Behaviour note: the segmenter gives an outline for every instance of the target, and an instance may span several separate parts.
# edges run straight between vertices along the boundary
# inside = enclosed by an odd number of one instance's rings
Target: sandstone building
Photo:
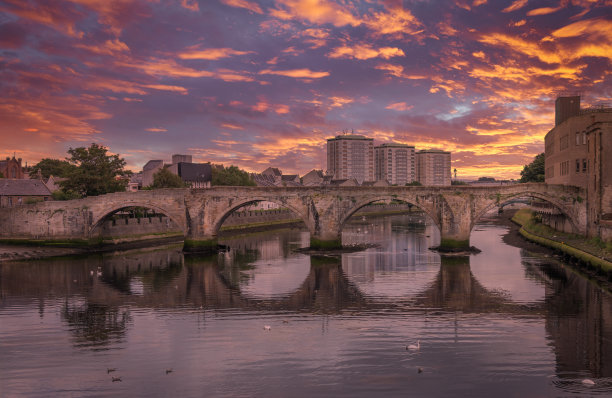
[[[560,184],[577,186],[586,189],[587,197],[582,199],[587,200],[587,236],[596,236],[606,240],[612,240],[612,108],[602,107],[580,109],[580,96],[558,97],[555,104],[555,126],[545,135],[545,182],[551,184]],[[561,214],[544,215],[546,223],[558,229],[569,231],[571,228]]]

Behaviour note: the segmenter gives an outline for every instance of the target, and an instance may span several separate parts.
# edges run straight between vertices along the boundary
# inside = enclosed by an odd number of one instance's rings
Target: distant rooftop
[[[414,146],[412,145],[397,143],[384,143],[380,145],[375,147],[376,148],[384,147],[395,148],[414,148]]]
[[[368,138],[362,135],[348,134],[342,134],[344,135],[339,135],[334,138],[330,138],[326,140],[328,141],[339,140],[369,140],[373,141],[373,138]]]
[[[42,181],[35,179],[0,179],[0,196],[49,196],[52,194],[47,187]]]

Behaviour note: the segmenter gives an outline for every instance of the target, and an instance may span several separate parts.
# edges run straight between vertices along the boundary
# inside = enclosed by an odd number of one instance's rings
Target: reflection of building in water
[[[612,297],[610,293],[600,288],[590,281],[570,270],[556,265],[551,265],[543,271],[549,274],[549,281],[546,285],[546,307],[548,311],[546,317],[546,330],[552,343],[556,357],[557,371],[559,375],[570,372],[576,372],[587,368],[593,377],[612,377],[612,305]]]

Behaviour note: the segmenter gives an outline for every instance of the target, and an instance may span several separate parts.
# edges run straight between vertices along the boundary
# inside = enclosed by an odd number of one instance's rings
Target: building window
[[[578,159],[576,159],[576,173],[579,173],[580,171],[580,160]]]
[[[583,172],[587,172],[587,161],[586,159],[582,159],[582,165],[583,169],[582,170]]]
[[[586,132],[583,132],[582,135],[582,144],[585,145],[587,144],[587,137]]]
[[[580,133],[578,132],[576,132],[575,135],[575,141],[576,145],[580,145],[581,141],[580,137]]]
[[[560,150],[568,149],[569,143],[568,135],[563,135],[565,136],[560,137]]]

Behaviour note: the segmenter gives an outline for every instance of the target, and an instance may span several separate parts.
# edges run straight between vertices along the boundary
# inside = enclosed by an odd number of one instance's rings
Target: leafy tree
[[[540,153],[542,154],[538,154],[530,164],[524,166],[523,170],[521,172],[521,179],[518,181],[522,183],[531,182],[545,182],[545,160],[544,153]]]
[[[153,183],[151,186],[152,189],[169,188],[182,188],[187,186],[178,175],[171,173],[167,168],[163,168],[153,175]]]
[[[56,177],[68,177],[70,173],[74,170],[76,166],[72,164],[65,160],[53,159],[49,158],[45,158],[36,164],[30,167],[30,178],[37,178],[39,169],[41,174],[45,179],[50,177],[52,175]]]
[[[455,186],[456,185],[468,185],[465,181],[457,180],[456,179],[451,181],[451,185]]]
[[[66,192],[62,190],[59,190],[52,192],[52,195],[53,199],[57,201],[62,200],[67,200],[78,199],[82,196],[72,191]]]
[[[417,182],[416,180],[406,184],[406,186],[422,186],[422,185],[418,180]]]
[[[245,171],[233,165],[227,168],[222,165],[213,165],[212,170],[212,181],[211,185],[216,186],[220,185],[231,186],[254,186],[256,185],[251,176]]]
[[[71,148],[67,151],[71,156],[67,159],[70,164],[75,166],[67,176],[67,180],[60,183],[63,191],[68,194],[75,193],[81,196],[93,196],[120,191],[124,191],[128,181],[119,177],[128,176],[132,172],[124,170],[125,160],[116,155],[108,155],[106,147],[93,143],[88,147]]]
[[[0,178],[5,178],[2,172],[0,172]]]

